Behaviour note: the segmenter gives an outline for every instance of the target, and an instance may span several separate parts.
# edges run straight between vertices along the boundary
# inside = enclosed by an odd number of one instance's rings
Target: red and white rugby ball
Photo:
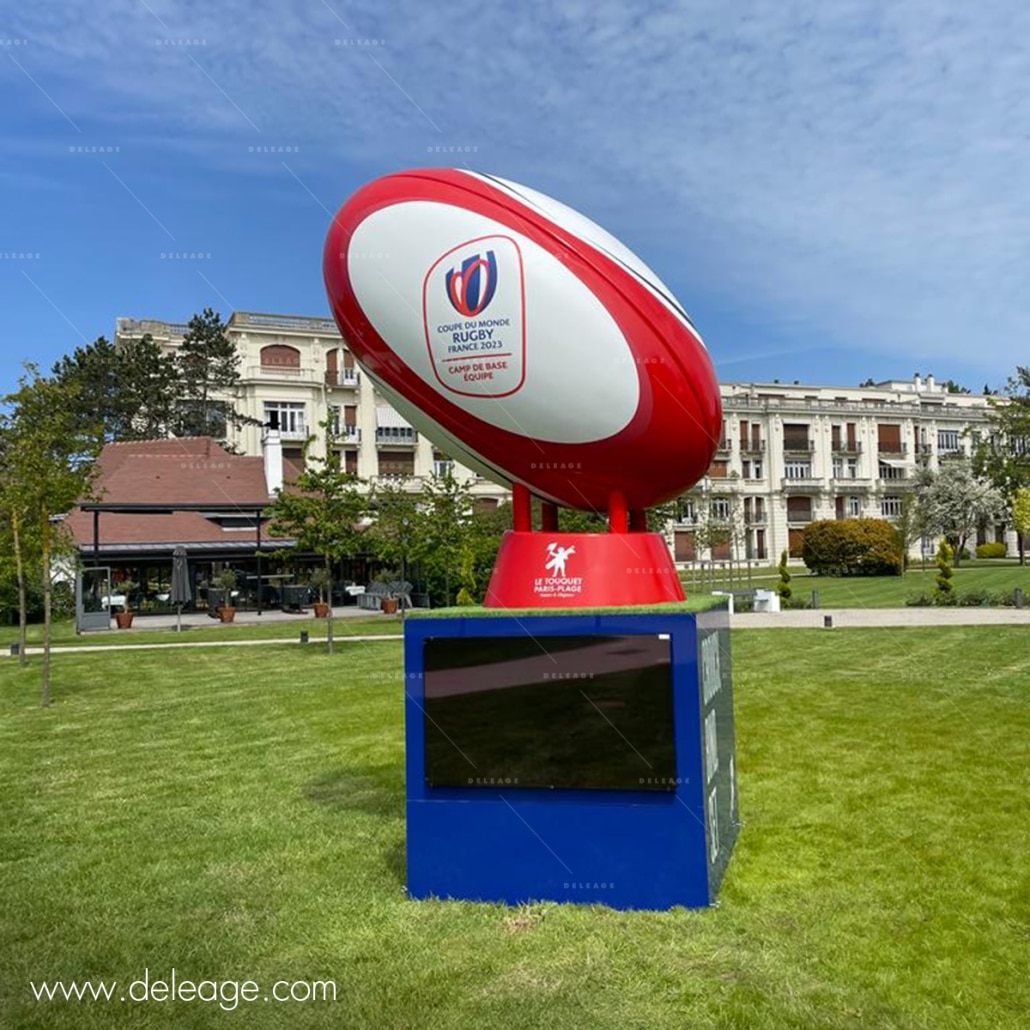
[[[587,218],[539,192],[502,179],[455,169],[422,169],[391,174],[364,185],[340,208],[329,230],[324,251],[324,276],[334,315],[345,341],[380,391],[417,429],[457,460],[499,483],[520,482],[541,498],[572,507],[605,511],[613,492],[621,493],[630,508],[649,507],[689,489],[708,469],[722,428],[719,388],[706,348],[684,310],[653,272],[621,243]]]

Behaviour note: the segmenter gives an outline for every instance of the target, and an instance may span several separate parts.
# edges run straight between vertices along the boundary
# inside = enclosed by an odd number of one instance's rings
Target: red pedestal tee
[[[658,533],[577,533],[508,531],[504,534],[484,601],[486,608],[547,608],[637,605],[682,601],[684,594],[665,540]]]

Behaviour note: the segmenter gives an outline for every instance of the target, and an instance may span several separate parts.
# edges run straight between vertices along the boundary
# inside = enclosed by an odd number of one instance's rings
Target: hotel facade
[[[745,562],[769,564],[784,550],[798,556],[804,525],[816,519],[897,516],[922,464],[935,468],[950,457],[969,453],[986,426],[987,398],[947,392],[931,375],[910,380],[883,382],[870,387],[829,387],[798,384],[727,382],[721,385],[724,420],[718,450],[705,478],[683,499],[678,516],[667,525],[668,542],[678,563]],[[393,482],[417,491],[424,477],[447,468],[467,483],[480,506],[506,502],[509,491],[453,462],[398,414],[361,371],[330,318],[235,312],[228,318],[227,333],[239,352],[241,378],[233,403],[256,424],[229,429],[227,442],[242,454],[268,458],[269,435],[261,425],[278,424],[282,463],[288,472],[301,466],[303,444],[328,419],[339,429],[343,467],[365,479]],[[174,352],[188,327],[183,323],[121,317],[116,320],[115,343],[123,343],[149,334],[165,351]],[[1004,541],[1015,554],[1015,534],[998,525],[984,528],[980,541]],[[933,549],[933,541],[919,541],[914,551]]]

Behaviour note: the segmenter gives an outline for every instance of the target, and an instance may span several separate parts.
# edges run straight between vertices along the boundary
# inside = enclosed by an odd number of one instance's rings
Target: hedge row
[[[889,521],[873,518],[851,518],[849,519],[819,520],[808,524],[803,533],[802,557],[809,570],[817,574],[835,576],[858,575],[896,575],[902,572],[902,549],[897,533]]]

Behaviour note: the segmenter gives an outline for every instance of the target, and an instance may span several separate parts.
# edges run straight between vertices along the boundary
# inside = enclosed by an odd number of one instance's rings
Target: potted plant
[[[118,629],[131,629],[134,614],[130,602],[131,596],[138,588],[138,584],[131,580],[124,580],[115,585],[124,597],[124,601],[120,611],[116,612],[114,616]]]
[[[399,604],[394,588],[399,578],[399,574],[394,570],[382,570],[376,578],[375,583],[379,584],[378,592],[381,598],[380,606],[382,613],[390,615],[397,613]]]
[[[308,580],[311,587],[318,591],[318,600],[313,605],[314,613],[316,618],[327,618],[331,604],[326,602],[327,591],[331,590],[332,582],[330,570],[322,565],[313,569]]]
[[[237,576],[235,571],[230,568],[226,568],[215,577],[213,581],[221,593],[222,605],[217,609],[220,622],[229,623],[234,621],[236,610],[232,603],[232,594],[237,584]]]

